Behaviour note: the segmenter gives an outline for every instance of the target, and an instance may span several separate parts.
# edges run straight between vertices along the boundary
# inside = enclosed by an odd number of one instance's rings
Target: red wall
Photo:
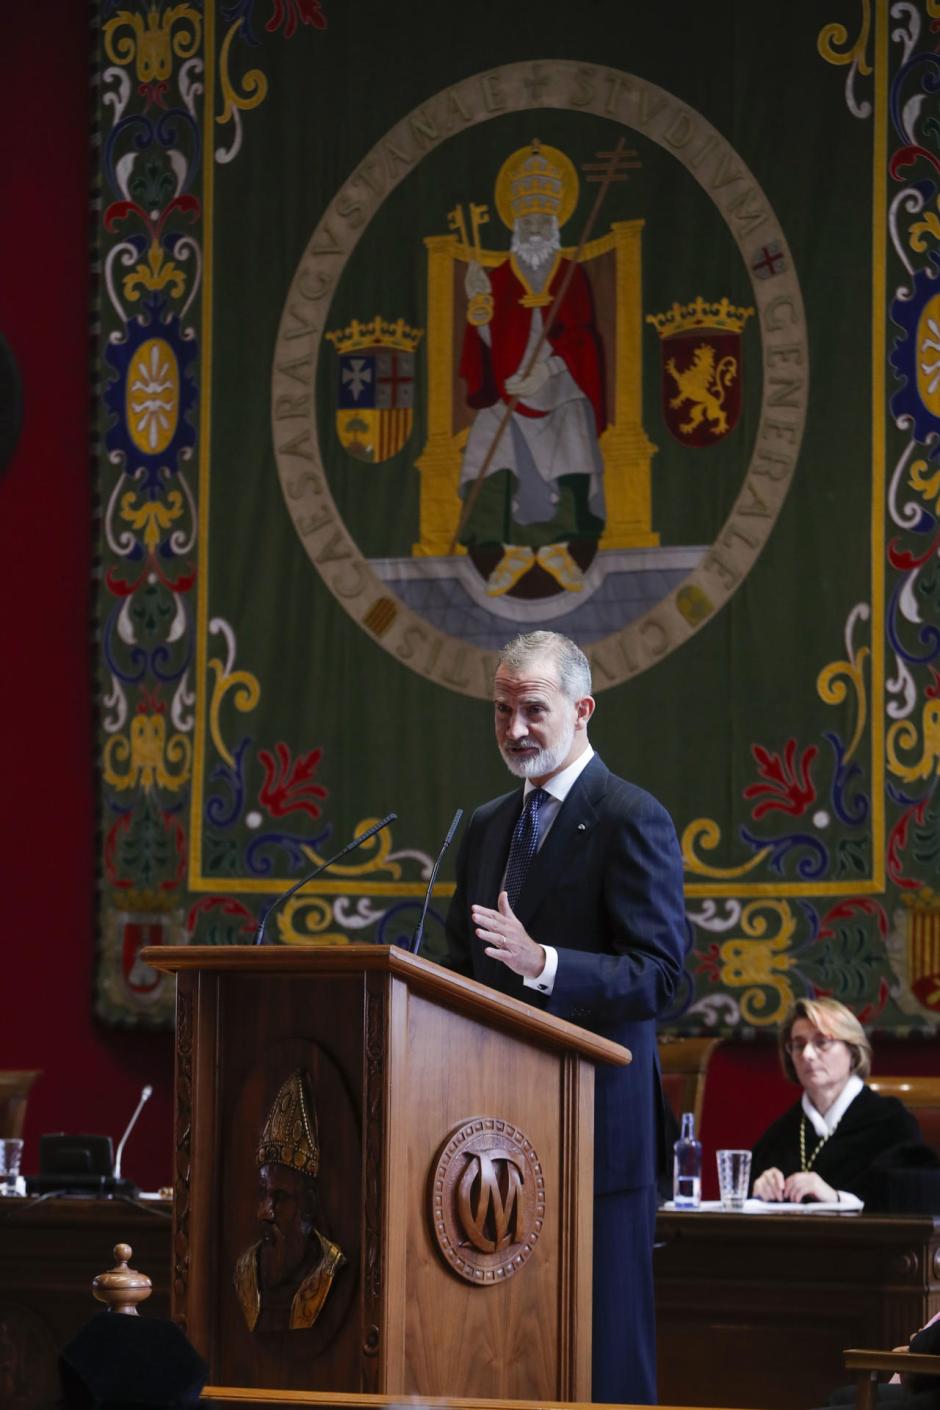
[[[42,5],[10,5],[4,13],[4,101],[8,105],[1,140],[0,327],[17,356],[24,384],[25,424],[15,458],[0,480],[0,561],[7,563],[7,590],[0,618],[0,659],[4,666],[0,705],[6,805],[0,852],[4,914],[3,977],[0,981],[0,1066],[44,1069],[27,1112],[25,1167],[36,1168],[40,1132],[63,1129],[119,1135],[145,1081],[157,1090],[127,1148],[124,1170],[147,1189],[171,1180],[172,1042],[169,1034],[118,1033],[98,1027],[91,1017],[95,931],[94,748],[91,700],[91,479],[88,453],[89,365],[87,324],[89,145],[88,19],[80,0],[48,0]],[[706,1195],[714,1195],[713,1150],[724,1145],[747,1145],[796,1095],[780,1076],[771,1043],[732,1043],[715,1053],[703,1118]],[[933,1046],[884,1042],[878,1046],[877,1070],[884,1073],[936,1071]]]
[[[14,459],[0,477],[0,561],[8,566],[0,623],[0,736],[4,744],[3,779],[5,803],[0,849],[3,907],[3,968],[0,980],[0,1068],[43,1068],[27,1113],[25,1169],[37,1168],[39,1133],[55,1129],[120,1135],[145,1080],[157,1089],[127,1147],[123,1170],[148,1188],[171,1178],[172,1042],[169,1034],[114,1033],[96,1026],[92,1018],[95,858],[91,641],[91,482],[88,447],[89,379],[88,323],[89,15],[80,0],[48,0],[42,5],[12,5],[4,8],[4,119],[0,126],[0,328],[18,360],[24,389],[25,421]]]

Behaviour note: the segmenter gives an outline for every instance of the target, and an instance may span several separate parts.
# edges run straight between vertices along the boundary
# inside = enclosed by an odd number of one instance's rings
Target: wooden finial
[[[117,1265],[106,1272],[99,1274],[92,1282],[93,1295],[98,1300],[107,1304],[108,1310],[126,1315],[137,1315],[137,1305],[151,1295],[152,1283],[149,1277],[129,1267],[128,1263],[132,1255],[132,1247],[125,1243],[118,1243],[112,1250]]]

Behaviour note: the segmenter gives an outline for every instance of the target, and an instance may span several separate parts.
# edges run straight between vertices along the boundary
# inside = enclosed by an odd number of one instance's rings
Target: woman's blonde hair
[[[864,1080],[871,1071],[871,1046],[862,1026],[851,1010],[838,1001],[830,998],[802,999],[796,1001],[790,1010],[780,1030],[778,1039],[781,1060],[785,1074],[792,1082],[800,1084],[787,1047],[795,1022],[803,1017],[824,1036],[843,1041],[851,1052],[851,1071]]]

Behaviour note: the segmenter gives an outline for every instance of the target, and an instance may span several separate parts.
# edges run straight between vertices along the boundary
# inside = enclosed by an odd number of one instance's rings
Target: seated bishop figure
[[[509,592],[537,564],[555,581],[555,590],[579,591],[583,583],[582,564],[591,560],[605,526],[603,466],[598,439],[605,427],[601,348],[590,287],[582,268],[561,252],[560,230],[577,204],[578,180],[574,165],[562,152],[535,141],[506,160],[496,182],[496,206],[512,233],[509,257],[488,271],[476,260],[469,261],[465,281],[468,304],[460,373],[465,382],[467,403],[476,410],[462,458],[459,492],[474,499],[459,537],[476,562],[488,566],[487,592],[494,597]],[[500,432],[507,402],[517,397],[508,425]]]

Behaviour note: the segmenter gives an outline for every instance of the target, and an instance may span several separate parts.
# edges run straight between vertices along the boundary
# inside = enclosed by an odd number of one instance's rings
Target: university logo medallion
[[[517,1128],[502,1119],[482,1116],[465,1123],[445,1141],[431,1175],[431,1222],[438,1247],[450,1267],[465,1280],[479,1286],[491,1286],[514,1275],[527,1261],[541,1233],[545,1212],[545,1192],[541,1166],[529,1139]]]

